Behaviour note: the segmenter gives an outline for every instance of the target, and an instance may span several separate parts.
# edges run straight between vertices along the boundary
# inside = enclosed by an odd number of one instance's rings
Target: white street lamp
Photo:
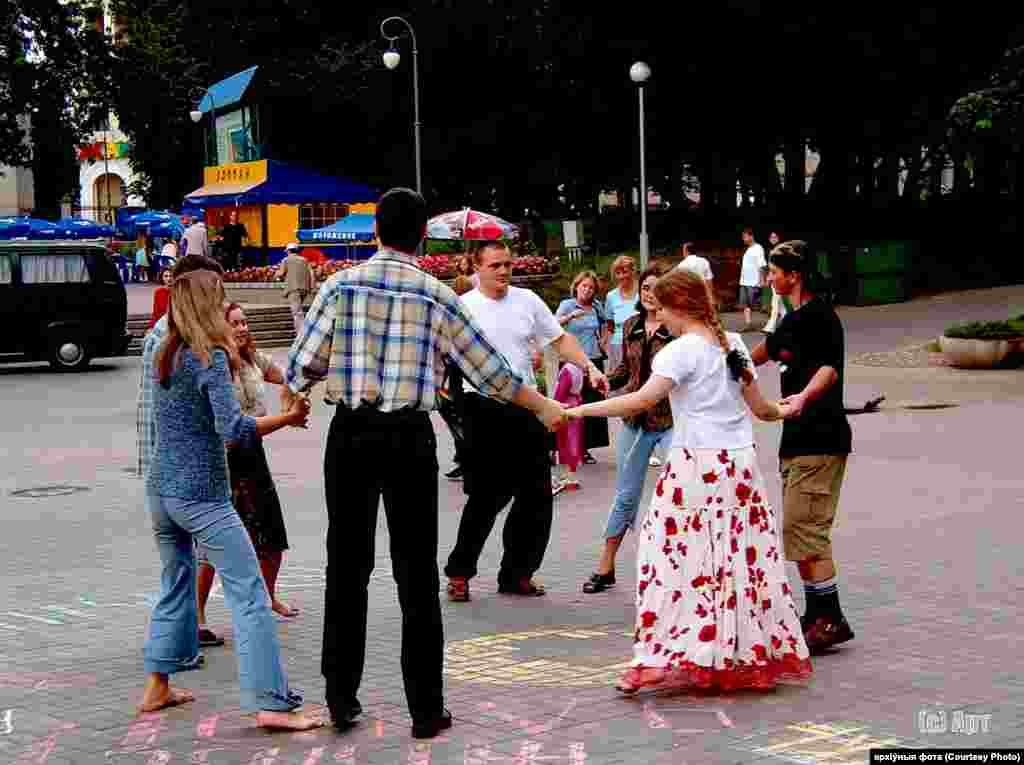
[[[629,74],[632,81],[638,85],[639,111],[640,178],[640,193],[641,223],[640,246],[640,271],[647,269],[649,253],[649,243],[647,229],[647,192],[645,162],[645,124],[644,101],[644,85],[651,75],[651,68],[645,62],[636,62],[631,66]]]
[[[215,113],[216,107],[213,98],[211,90],[208,88],[204,95],[197,104],[197,108],[190,111],[189,114],[191,121],[196,124],[199,124],[203,118],[203,111],[201,111],[202,103],[208,96],[211,102],[211,123],[213,150],[213,166],[218,165]]]
[[[413,64],[414,133],[415,157],[416,190],[422,194],[421,146],[420,141],[419,93],[418,76],[418,48],[415,33],[411,24],[405,19],[399,16],[391,16],[382,21],[380,27],[381,35],[389,42],[389,48],[382,56],[382,62],[389,70],[393,70],[399,65],[401,57],[395,46],[396,37],[388,35],[385,31],[385,25],[393,21],[401,22],[408,29],[412,42]]]

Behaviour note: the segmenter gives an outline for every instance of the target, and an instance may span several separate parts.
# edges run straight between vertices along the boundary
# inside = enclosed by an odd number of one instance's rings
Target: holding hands
[[[562,404],[552,399],[545,399],[545,403],[542,410],[538,412],[538,416],[546,427],[550,432],[556,432],[562,428],[567,423],[568,419]]]
[[[308,419],[311,407],[309,400],[303,396],[293,396],[291,405],[287,412],[285,413],[289,420],[289,425],[305,429],[308,427]]]

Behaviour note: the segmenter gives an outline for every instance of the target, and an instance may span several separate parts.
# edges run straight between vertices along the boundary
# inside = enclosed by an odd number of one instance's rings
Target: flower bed
[[[278,272],[278,266],[247,268],[226,272],[223,281],[230,283],[269,284],[284,281]],[[539,256],[526,256],[513,259],[513,276],[549,276],[559,271],[559,263],[557,259],[548,260]],[[449,280],[455,278],[455,256],[434,253],[417,258],[417,265],[440,280]],[[336,273],[358,265],[364,261],[342,260],[331,260],[319,265],[311,266],[318,281],[323,281]]]

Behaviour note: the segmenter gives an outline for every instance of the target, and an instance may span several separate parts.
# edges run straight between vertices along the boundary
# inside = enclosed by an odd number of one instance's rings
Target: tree
[[[32,166],[35,172],[36,207],[52,215],[58,209],[61,198],[78,188],[78,172],[72,158],[75,145],[83,142],[107,107],[105,96],[110,75],[109,46],[95,23],[97,10],[92,0],[8,0],[0,8],[0,122],[0,164],[15,166]]]

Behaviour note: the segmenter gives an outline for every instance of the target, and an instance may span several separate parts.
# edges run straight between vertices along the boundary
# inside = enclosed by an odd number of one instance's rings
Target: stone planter
[[[1017,350],[1021,348],[1022,339],[1006,340],[988,340],[952,338],[941,336],[939,342],[942,352],[952,366],[967,369],[987,369],[996,367],[1004,361],[1012,350]]]

